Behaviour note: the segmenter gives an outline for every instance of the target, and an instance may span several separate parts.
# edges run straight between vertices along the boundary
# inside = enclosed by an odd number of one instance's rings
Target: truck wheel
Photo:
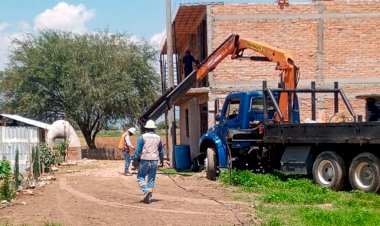
[[[344,186],[344,182],[346,175],[346,168],[343,160],[341,156],[334,152],[326,151],[319,154],[316,159],[313,165],[313,178],[316,183],[329,188],[333,190],[340,190]]]
[[[354,158],[351,163],[349,170],[349,177],[350,183],[353,189],[360,190],[360,191],[377,193],[380,189],[380,171],[379,166],[380,162],[378,157],[371,153],[361,153]]]
[[[206,171],[206,175],[207,179],[212,180],[216,180],[217,171],[216,162],[216,154],[214,148],[207,148],[207,160]]]

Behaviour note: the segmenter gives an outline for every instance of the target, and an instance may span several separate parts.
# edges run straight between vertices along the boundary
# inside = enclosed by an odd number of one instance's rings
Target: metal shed
[[[45,141],[46,134],[51,125],[45,123],[30,119],[17,115],[4,114],[0,114],[0,160],[4,159],[9,160],[13,169],[14,167],[16,150],[20,151],[19,152],[19,166],[20,172],[25,172],[25,169],[29,166],[32,150],[32,148],[36,146],[40,143]]]

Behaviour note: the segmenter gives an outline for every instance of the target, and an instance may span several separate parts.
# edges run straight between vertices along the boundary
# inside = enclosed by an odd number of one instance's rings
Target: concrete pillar
[[[323,57],[324,53],[323,49],[324,43],[324,23],[323,16],[321,15],[317,20],[317,71],[316,84],[317,88],[323,88],[324,86],[323,65]],[[317,97],[318,118],[320,119],[324,117],[325,113],[324,111],[325,107],[325,94],[318,94]],[[325,8],[324,4],[319,2],[316,5],[319,15],[324,13]]]
[[[190,103],[189,110],[189,138],[190,144],[189,142],[190,147],[191,157],[194,158],[199,152],[199,147],[200,127],[200,112],[199,108],[198,99],[197,98],[193,98],[188,102]]]
[[[211,7],[209,4],[206,9],[206,17],[207,35],[207,56],[212,53],[212,49],[213,31],[213,16],[211,11]],[[208,74],[209,85],[210,87],[214,87],[215,85],[214,72],[213,74],[212,72]]]

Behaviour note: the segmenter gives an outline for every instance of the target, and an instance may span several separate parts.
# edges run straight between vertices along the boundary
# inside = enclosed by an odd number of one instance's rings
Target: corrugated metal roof
[[[4,114],[0,114],[2,116],[8,118],[25,123],[26,124],[34,126],[45,129],[50,129],[51,125],[38,121],[23,117],[18,115]]]

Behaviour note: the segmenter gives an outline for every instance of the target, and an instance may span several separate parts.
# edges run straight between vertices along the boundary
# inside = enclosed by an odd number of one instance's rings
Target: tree
[[[157,129],[160,130],[166,130],[167,128],[167,126],[166,121],[162,121],[157,124]]]
[[[167,128],[167,126],[166,121],[162,121],[157,124],[157,129],[160,130],[166,130]],[[176,128],[179,128],[179,120],[177,119],[176,118],[175,123]]]
[[[3,112],[16,112],[23,115],[50,122],[54,120],[65,118],[67,120],[76,122],[83,134],[89,148],[96,148],[95,139],[98,132],[117,120],[124,119],[130,122],[136,122],[141,113],[156,99],[159,85],[159,79],[152,64],[157,56],[157,51],[145,41],[137,42],[132,42],[129,36],[125,34],[111,34],[107,32],[80,35],[62,31],[44,30],[35,35],[29,33],[26,38],[13,40],[13,49],[10,55],[10,59],[1,82],[1,88],[5,97],[5,102],[3,106]]]

